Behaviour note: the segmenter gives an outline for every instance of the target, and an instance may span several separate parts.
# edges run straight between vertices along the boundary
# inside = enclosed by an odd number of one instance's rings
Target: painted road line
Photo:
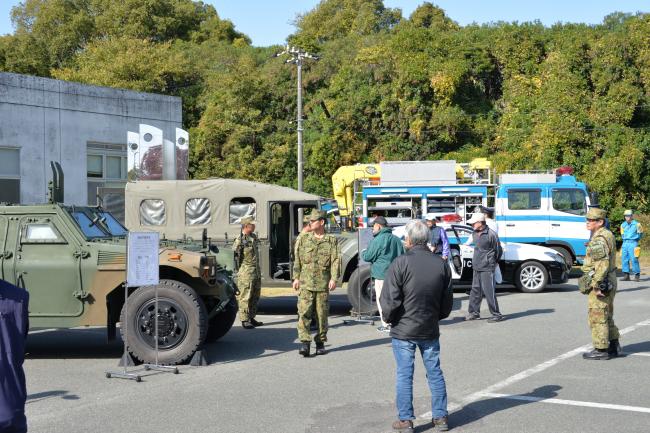
[[[592,348],[592,344],[586,344],[535,366],[526,370],[509,377],[482,390],[469,395],[463,398],[457,403],[453,403],[447,406],[449,413],[453,413],[470,404],[483,399],[483,395],[494,393],[515,383],[519,382],[548,369],[558,364],[563,361],[578,355]],[[650,325],[650,319],[648,319],[619,331],[619,335],[624,335],[634,331],[641,327]],[[420,418],[431,418],[431,412],[420,415]]]
[[[592,402],[570,400],[551,398],[538,397],[526,395],[516,395],[492,393],[486,393],[482,395],[486,398],[496,398],[521,401],[534,402],[584,407],[634,412],[646,413],[650,413],[650,408],[642,407]]]

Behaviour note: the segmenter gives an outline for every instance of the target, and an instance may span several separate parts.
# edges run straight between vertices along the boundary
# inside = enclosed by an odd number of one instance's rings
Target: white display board
[[[129,232],[127,239],[127,286],[133,287],[159,284],[159,232]]]

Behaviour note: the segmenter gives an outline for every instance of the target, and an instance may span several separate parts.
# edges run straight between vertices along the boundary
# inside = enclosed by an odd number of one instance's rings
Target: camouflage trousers
[[[257,307],[261,292],[261,279],[252,279],[254,280],[238,282],[239,295],[236,297],[239,305],[239,316],[241,321],[246,321],[255,318],[257,311]]]
[[[314,339],[317,343],[327,341],[329,303],[329,291],[313,291],[302,289],[299,292],[297,305],[298,313],[298,322],[297,327],[299,340],[302,342],[311,342],[310,327],[312,319],[316,319],[318,326],[318,332]]]
[[[588,322],[591,330],[593,346],[597,349],[607,349],[609,346],[609,341],[619,338],[619,332],[614,322],[614,299],[616,292],[616,286],[614,286],[607,296],[601,298],[597,297],[595,291],[591,291],[588,296]]]

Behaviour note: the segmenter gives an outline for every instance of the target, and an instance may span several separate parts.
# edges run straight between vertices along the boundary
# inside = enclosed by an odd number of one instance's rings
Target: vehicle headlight
[[[550,257],[557,262],[561,263],[562,264],[566,264],[564,258],[561,254],[552,252],[545,252],[546,255]]]

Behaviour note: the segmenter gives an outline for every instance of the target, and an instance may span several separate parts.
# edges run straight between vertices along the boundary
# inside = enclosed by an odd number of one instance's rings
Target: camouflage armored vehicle
[[[263,287],[289,287],[291,283],[292,249],[295,240],[302,228],[302,222],[299,217],[300,213],[308,214],[311,209],[320,207],[321,197],[280,186],[235,179],[209,179],[205,180],[171,181],[141,181],[128,183],[125,192],[125,224],[131,231],[156,230],[166,239],[183,239],[189,242],[199,239],[203,230],[207,229],[208,235],[221,252],[217,259],[231,270],[235,267],[231,248],[233,240],[241,233],[240,221],[243,217],[252,216],[256,221],[256,232],[260,241],[262,283]],[[352,233],[336,233],[340,238],[342,258],[342,274],[339,284],[349,281],[357,268],[358,257],[356,235]],[[329,230],[336,232],[338,228],[331,218]]]
[[[126,339],[130,353],[143,362],[153,362],[155,305],[154,286],[130,288],[128,316],[124,312],[124,287],[126,260],[126,229],[109,213],[100,207],[72,206],[53,203],[40,205],[0,205],[0,268],[1,278],[26,289],[30,294],[30,328],[73,328],[85,326],[106,326],[109,340],[115,339],[118,323],[128,322]],[[235,320],[237,305],[234,297],[235,287],[227,270],[218,266],[214,255],[185,248],[182,243],[161,242],[159,257],[160,266],[159,305],[158,314],[160,362],[168,364],[181,363],[189,358],[205,340],[214,341],[227,333]]]

